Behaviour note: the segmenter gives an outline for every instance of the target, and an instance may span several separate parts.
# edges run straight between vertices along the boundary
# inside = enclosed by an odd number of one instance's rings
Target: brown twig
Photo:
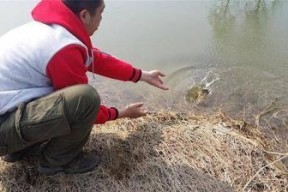
[[[260,125],[260,121],[261,117],[275,110],[280,109],[282,108],[276,107],[275,107],[271,109],[270,110],[271,106],[273,106],[279,99],[280,98],[275,98],[273,102],[271,103],[266,107],[265,108],[260,114],[256,115],[255,119],[255,123],[259,129]]]
[[[288,153],[284,153],[286,154],[282,154],[285,156],[279,158],[276,160],[272,162],[271,163],[264,166],[257,171],[255,175],[250,178],[248,182],[247,182],[242,190],[242,191],[246,191],[245,190],[248,186],[259,173],[267,167],[268,167],[288,157]]]

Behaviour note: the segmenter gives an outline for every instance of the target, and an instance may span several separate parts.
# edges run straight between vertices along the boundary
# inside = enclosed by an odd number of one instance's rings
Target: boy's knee
[[[66,110],[67,114],[69,120],[72,121],[95,118],[100,106],[100,99],[99,95],[95,89],[92,86],[88,85],[76,85],[78,86],[73,86],[72,90],[68,90],[70,91],[63,95],[65,95]]]
[[[86,102],[90,102],[90,105],[95,105],[99,107],[100,105],[100,97],[97,91],[96,90],[96,89],[89,85],[79,85],[76,89],[78,93],[79,94],[74,96],[78,97],[77,96],[86,100],[88,101]]]

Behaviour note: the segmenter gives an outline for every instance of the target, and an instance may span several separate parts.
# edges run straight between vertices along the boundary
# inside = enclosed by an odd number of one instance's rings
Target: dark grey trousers
[[[20,150],[33,144],[43,141],[48,141],[41,153],[40,161],[50,167],[59,167],[67,164],[77,156],[87,141],[100,106],[100,99],[98,94],[94,88],[88,85],[76,85],[55,92],[47,96],[37,99],[25,104],[20,104],[17,109],[0,117],[0,156],[3,155]]]

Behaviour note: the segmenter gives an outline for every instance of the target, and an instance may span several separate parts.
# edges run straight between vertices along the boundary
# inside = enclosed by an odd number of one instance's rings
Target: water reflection
[[[227,0],[225,1],[221,1],[215,8],[211,10],[209,21],[211,25],[214,39],[218,54],[229,56],[229,60],[233,59],[238,61],[243,59],[247,63],[252,62],[257,63],[261,63],[261,59],[266,56],[266,52],[269,55],[271,47],[273,48],[273,39],[274,37],[270,29],[274,18],[272,13],[277,10],[280,1],[274,1],[270,3],[263,0],[253,1],[233,1]]]
[[[218,107],[229,106],[229,113],[236,113],[252,105],[257,109],[262,107],[269,99],[273,99],[274,94],[266,94],[267,98],[263,99],[261,98],[255,99],[255,95],[263,95],[264,92],[282,92],[275,89],[274,83],[277,76],[277,66],[271,64],[277,59],[284,61],[285,55],[275,56],[275,51],[280,47],[274,40],[275,36],[270,29],[275,20],[272,16],[273,12],[277,11],[279,1],[267,2],[262,0],[256,1],[238,1],[226,0],[220,1],[213,5],[209,14],[208,20],[211,26],[213,38],[211,48],[206,54],[206,59],[199,61],[200,64],[193,63],[193,66],[185,67],[177,70],[168,77],[168,81],[179,93],[184,94],[183,89],[188,89],[198,84],[204,79],[212,73],[220,77],[220,81],[213,85],[211,95],[207,100],[204,106],[209,107],[208,111],[213,107]],[[183,101],[177,94],[177,102]],[[275,64],[280,66],[281,62]]]
[[[220,71],[220,76],[222,80],[217,89],[215,95],[217,103],[221,105],[221,109],[228,113],[246,120],[255,121],[254,116],[260,113],[276,98],[277,102],[273,103],[278,110],[268,112],[262,124],[271,129],[271,125],[280,128],[285,128],[282,123],[275,124],[275,122],[283,122],[283,119],[287,119],[287,111],[283,111],[288,102],[287,97],[287,69],[283,69],[282,65],[285,65],[287,58],[287,47],[284,42],[288,43],[288,39],[284,32],[288,30],[285,20],[285,6],[287,10],[287,2],[279,1],[267,1],[263,0],[251,1],[237,1],[228,0],[224,1],[220,1],[211,10],[209,17],[209,22],[211,26],[213,37],[213,56],[219,64],[217,69]],[[283,107],[279,110],[279,105]]]
[[[97,44],[107,45],[106,42],[112,37],[116,37],[111,43],[111,47],[106,47],[108,51],[111,48],[118,50],[120,54],[115,54],[121,58],[121,51],[125,52],[126,56],[132,57],[135,62],[146,64],[140,68],[159,68],[168,73],[165,80],[171,89],[169,92],[162,92],[140,83],[135,85],[127,84],[119,89],[120,84],[109,81],[109,91],[103,82],[104,89],[100,90],[100,81],[95,82],[95,86],[99,89],[108,104],[122,106],[127,103],[141,100],[152,109],[165,109],[203,112],[217,110],[221,110],[234,116],[253,121],[253,115],[258,113],[276,98],[280,98],[277,102],[286,105],[287,101],[288,87],[287,82],[288,62],[288,38],[286,34],[288,30],[287,22],[288,18],[287,10],[288,2],[280,1],[270,1],[258,0],[254,1],[229,0],[204,2],[196,1],[172,2],[168,4],[162,2],[152,1],[141,6],[142,1],[131,3],[128,10],[146,27],[142,28],[137,21],[137,34],[132,32],[133,39],[128,31],[132,21],[120,25],[125,27],[119,27],[123,32],[116,35],[103,36],[112,29],[103,25],[102,38],[98,39]],[[209,92],[201,102],[192,102],[184,96],[194,87],[202,87],[206,89],[206,85],[201,86],[205,79],[209,82],[216,81],[208,87]],[[143,38],[148,44],[142,44],[140,50],[135,48],[135,42],[143,42]],[[122,46],[116,47],[119,39],[125,40],[125,50],[122,43],[118,44]],[[137,15],[140,9],[141,14],[149,10],[149,16]],[[114,18],[112,9],[106,18]],[[285,113],[278,113],[275,117],[283,117]],[[118,16],[125,20],[124,14],[119,14]],[[121,6],[128,6],[123,4],[117,4],[117,9]],[[170,21],[173,16],[173,29]],[[163,43],[167,38],[170,43]],[[110,24],[115,24],[114,19]],[[150,44],[152,39],[154,45]],[[128,95],[132,98],[124,97]],[[125,37],[123,34],[130,35]]]
[[[261,126],[267,128],[266,132],[271,134],[271,126],[281,136],[286,128],[285,119],[288,119],[288,113],[284,110],[288,108],[288,99],[287,70],[281,67],[287,63],[287,51],[282,52],[278,50],[287,50],[287,45],[280,41],[279,38],[287,42],[288,38],[282,32],[288,28],[281,28],[285,23],[282,15],[285,9],[280,9],[284,7],[288,8],[287,4],[279,1],[237,1],[227,0],[225,1],[219,1],[211,7],[208,19],[211,29],[212,41],[209,49],[205,54],[206,58],[192,63],[189,66],[178,69],[168,76],[167,83],[173,87],[173,93],[168,96],[171,98],[170,105],[173,110],[201,112],[221,111],[233,117],[242,119],[255,124],[255,117],[273,102],[274,107],[278,110],[272,110],[261,117]],[[202,83],[206,78],[216,82],[209,86],[209,94],[201,98],[201,89],[207,87]],[[165,96],[159,97],[159,103],[165,101]]]

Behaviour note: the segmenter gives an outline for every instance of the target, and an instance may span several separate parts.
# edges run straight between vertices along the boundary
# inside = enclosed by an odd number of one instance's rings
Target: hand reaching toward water
[[[149,84],[164,90],[168,90],[169,88],[165,85],[164,84],[161,78],[165,76],[164,74],[157,70],[153,70],[151,71],[142,71],[142,75],[140,80],[145,82]]]
[[[135,103],[133,104],[127,105],[125,108],[119,111],[118,118],[122,118],[126,117],[131,118],[137,118],[143,116],[145,116],[146,115],[148,111],[143,108],[143,103]]]
[[[164,84],[161,78],[165,76],[164,74],[157,70],[153,70],[151,71],[142,71],[142,75],[140,80],[163,90],[168,90],[169,88],[165,85]],[[148,111],[143,108],[143,103],[134,103],[125,107],[124,109],[120,110],[119,111],[118,118],[122,118],[126,117],[131,118],[136,118],[147,115]]]

